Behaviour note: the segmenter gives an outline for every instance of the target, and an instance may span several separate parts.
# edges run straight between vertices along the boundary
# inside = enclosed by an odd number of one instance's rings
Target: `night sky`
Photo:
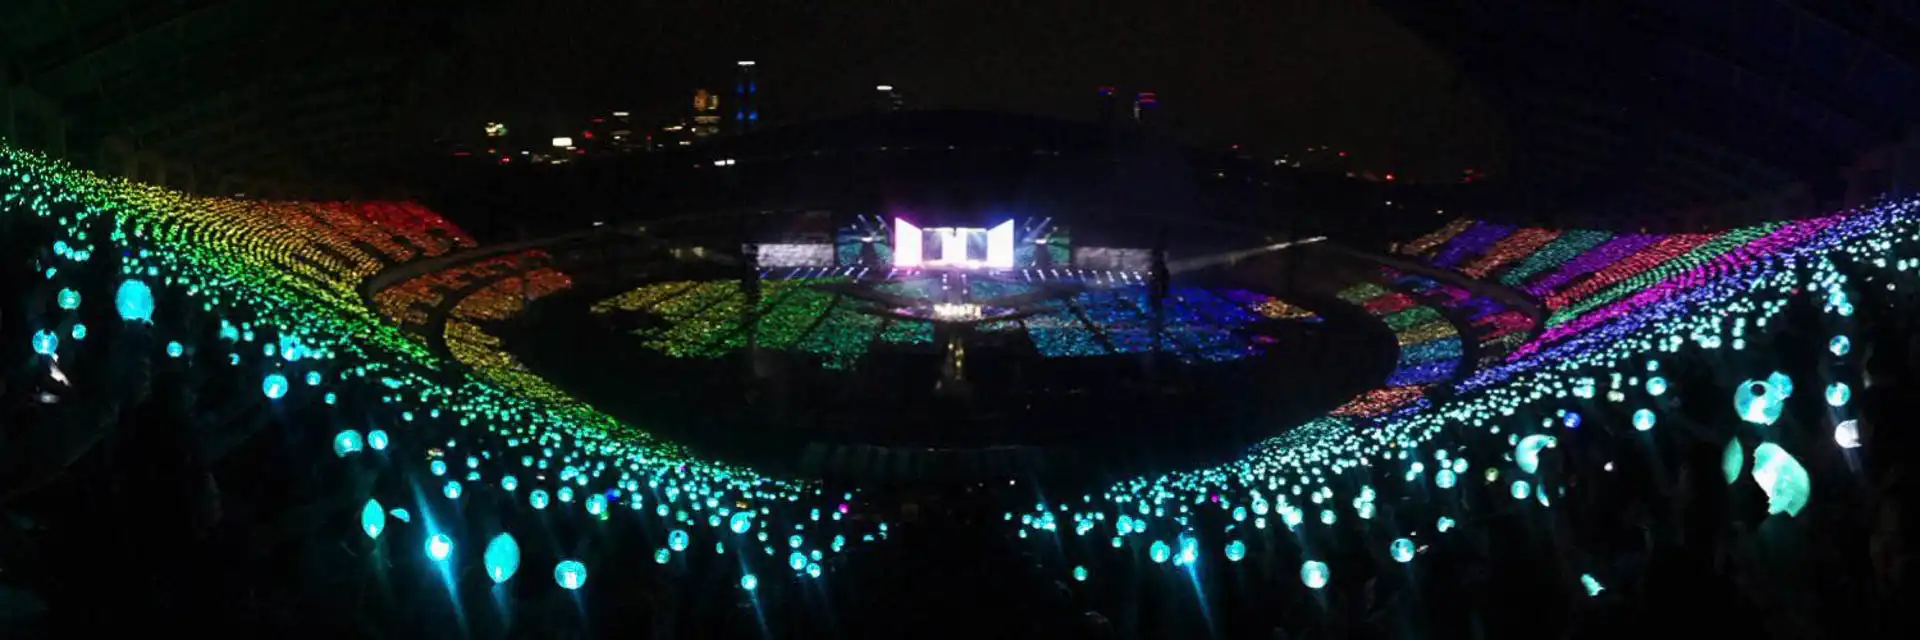
[[[776,124],[859,111],[871,104],[874,84],[890,83],[907,91],[914,108],[990,109],[1090,119],[1094,112],[1094,87],[1105,84],[1158,93],[1169,134],[1212,145],[1237,142],[1267,154],[1323,143],[1357,151],[1364,165],[1416,177],[1451,177],[1464,167],[1492,168],[1499,146],[1492,117],[1470,85],[1458,82],[1449,64],[1385,14],[1360,0],[1117,2],[1113,1],[999,2],[928,0],[874,2],[609,2],[605,0],[550,0],[542,2],[479,2],[458,13],[450,47],[428,92],[438,112],[468,123],[500,118],[540,136],[596,111],[622,108],[661,122],[684,115],[693,87],[730,88],[735,60],[756,60],[761,77],[763,116]]]

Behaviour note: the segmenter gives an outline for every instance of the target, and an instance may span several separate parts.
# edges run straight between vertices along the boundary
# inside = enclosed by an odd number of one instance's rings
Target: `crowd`
[[[1686,266],[1649,287],[1671,286],[1658,301],[1630,292],[1590,308],[1607,319],[1459,379],[1429,410],[1309,422],[1219,468],[1055,487],[1023,479],[858,492],[851,487],[771,481],[646,440],[586,439],[552,424],[596,419],[571,406],[540,416],[481,381],[413,363],[427,355],[398,333],[314,315],[316,326],[353,328],[333,337],[286,327],[284,316],[330,310],[363,260],[254,258],[323,227],[288,232],[245,213],[194,213],[192,201],[131,199],[84,179],[47,189],[48,171],[12,152],[0,158],[0,367],[0,636],[28,637],[139,630],[218,635],[495,637],[903,635],[1113,637],[1610,637],[1622,634],[1893,638],[1914,633],[1906,504],[1920,346],[1911,291],[1913,219],[1904,204],[1768,231],[1721,253],[1697,254],[1711,239],[1634,241]],[[511,580],[479,549],[503,531],[519,540]],[[258,223],[255,239],[209,225],[225,215]],[[447,535],[454,561],[434,557],[434,535]],[[149,300],[125,293],[131,280],[153,281]],[[184,238],[207,256],[169,259]],[[1540,265],[1543,276],[1608,268]],[[1494,270],[1461,251],[1446,260]],[[1636,282],[1637,272],[1605,272],[1616,282]],[[151,217],[113,207],[169,210]]]

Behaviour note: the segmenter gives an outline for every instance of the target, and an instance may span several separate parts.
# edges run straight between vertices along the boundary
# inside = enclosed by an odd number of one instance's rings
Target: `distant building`
[[[1159,105],[1156,94],[1152,92],[1141,92],[1136,95],[1133,105],[1132,116],[1135,123],[1142,125],[1149,125],[1156,119],[1155,114]]]
[[[735,131],[740,132],[750,132],[758,128],[759,119],[756,62],[744,60],[737,63],[737,69],[735,107]]]
[[[1096,89],[1097,103],[1096,101],[1095,121],[1106,127],[1119,126],[1122,112],[1120,105],[1117,88],[1113,86],[1101,86]]]
[[[506,124],[498,122],[487,122],[484,127],[482,136],[475,138],[469,135],[460,135],[455,138],[455,143],[451,149],[451,156],[458,158],[479,158],[489,162],[496,162],[511,155],[514,144],[510,137],[509,129]]]
[[[702,88],[696,90],[693,99],[692,135],[696,137],[704,137],[716,134],[720,131],[721,123],[721,116],[719,95]]]
[[[692,126],[683,122],[663,126],[652,138],[656,147],[678,147],[691,145],[695,135]]]
[[[585,155],[628,153],[644,149],[644,132],[636,130],[629,111],[615,110],[608,113],[589,118],[586,125],[573,136],[576,147]]]
[[[906,101],[904,93],[892,85],[883,84],[876,86],[877,105],[880,111],[895,112],[905,109]]]
[[[610,113],[604,124],[606,140],[606,146],[612,150],[623,153],[639,150],[645,150],[645,140],[643,135],[639,134],[633,125],[630,112],[623,110],[615,110]]]

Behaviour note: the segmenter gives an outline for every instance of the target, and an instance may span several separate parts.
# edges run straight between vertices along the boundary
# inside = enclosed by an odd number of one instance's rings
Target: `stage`
[[[1393,360],[1393,341],[1349,306],[1307,293],[1274,296],[1261,269],[1215,268],[1182,275],[1156,306],[1145,273],[1082,269],[768,268],[742,279],[698,278],[687,272],[611,294],[585,287],[543,300],[502,333],[506,348],[538,375],[602,410],[711,454],[767,470],[906,482],[960,480],[1001,475],[1011,470],[1082,480],[1192,463],[1227,455],[1272,433],[1271,425],[1297,423],[1379,383]]]

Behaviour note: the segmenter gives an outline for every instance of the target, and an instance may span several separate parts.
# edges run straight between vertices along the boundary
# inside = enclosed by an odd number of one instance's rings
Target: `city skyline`
[[[1140,3],[1119,3],[1096,15],[1072,17],[1047,13],[1013,16],[963,3],[812,10],[735,5],[611,7],[564,0],[534,9],[480,12],[461,29],[471,54],[449,61],[448,88],[425,93],[446,98],[448,112],[469,111],[468,120],[559,120],[594,111],[625,108],[647,123],[680,116],[688,92],[705,86],[731,97],[736,61],[753,60],[761,86],[760,111],[768,126],[857,113],[870,107],[874,85],[890,84],[908,91],[915,109],[984,109],[1088,120],[1090,92],[1102,84],[1155,93],[1165,107],[1157,123],[1179,137],[1201,143],[1288,149],[1334,143],[1388,163],[1404,174],[1455,174],[1464,166],[1496,166],[1499,146],[1489,114],[1470,89],[1455,82],[1455,69],[1384,15],[1365,4],[1325,0],[1280,7],[1238,6],[1210,12]],[[552,42],[554,46],[524,47],[526,42]]]

